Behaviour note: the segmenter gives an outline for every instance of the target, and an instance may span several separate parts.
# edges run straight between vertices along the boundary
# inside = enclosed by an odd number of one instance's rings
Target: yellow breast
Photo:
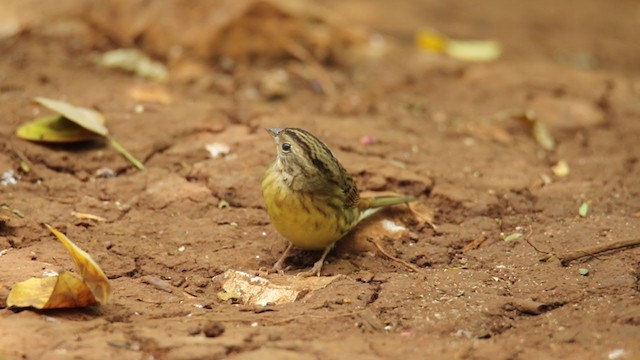
[[[297,247],[310,250],[321,250],[331,245],[345,235],[351,229],[351,224],[346,225],[344,216],[341,209],[335,206],[331,206],[326,200],[306,193],[295,192],[283,183],[278,174],[268,171],[262,184],[263,194],[268,214],[279,233]]]

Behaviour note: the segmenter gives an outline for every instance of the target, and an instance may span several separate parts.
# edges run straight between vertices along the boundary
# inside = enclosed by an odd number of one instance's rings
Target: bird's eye
[[[285,152],[290,152],[291,148],[291,144],[289,143],[283,143],[282,146],[282,150]]]

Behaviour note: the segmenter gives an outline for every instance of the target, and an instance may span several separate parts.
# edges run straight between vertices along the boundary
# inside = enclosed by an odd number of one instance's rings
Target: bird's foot
[[[318,276],[318,278],[321,274],[321,272],[324,262],[324,258],[314,263],[313,267],[310,269],[296,274],[296,276],[305,277]]]

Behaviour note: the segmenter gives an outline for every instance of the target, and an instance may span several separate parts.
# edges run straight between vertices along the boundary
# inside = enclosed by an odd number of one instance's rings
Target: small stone
[[[209,285],[210,279],[206,277],[198,275],[194,275],[190,280],[190,283],[198,287],[203,288],[207,287]]]
[[[193,325],[195,326],[192,326],[187,329],[187,333],[192,336],[194,336],[199,334],[202,332],[202,328],[198,325]]]
[[[225,330],[224,326],[220,323],[216,321],[212,321],[208,323],[203,327],[203,331],[206,337],[217,337],[223,334]]]
[[[186,280],[185,277],[178,277],[172,281],[171,284],[172,285],[176,287],[180,287],[184,284]]]
[[[589,272],[589,269],[585,268],[580,268],[579,270],[579,274],[583,276],[588,276]]]
[[[280,69],[275,69],[264,74],[260,81],[260,92],[266,99],[272,100],[286,97],[288,95],[292,92],[292,86],[290,77],[287,71]]]

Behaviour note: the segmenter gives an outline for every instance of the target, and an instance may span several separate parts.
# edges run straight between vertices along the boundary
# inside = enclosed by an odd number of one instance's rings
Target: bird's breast
[[[324,249],[343,237],[352,227],[357,216],[357,209],[344,209],[329,196],[295,191],[289,188],[282,180],[278,174],[268,172],[262,184],[263,194],[268,214],[277,230],[294,245],[303,249],[316,250]]]

